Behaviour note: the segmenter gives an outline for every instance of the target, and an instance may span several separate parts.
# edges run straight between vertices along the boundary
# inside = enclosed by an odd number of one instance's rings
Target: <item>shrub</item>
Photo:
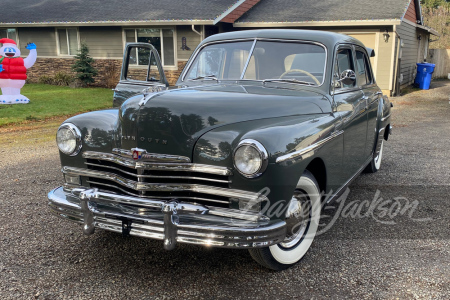
[[[53,79],[53,83],[54,85],[63,86],[68,86],[74,81],[74,77],[71,75],[64,72],[59,72],[57,73],[56,73]]]
[[[119,80],[118,72],[118,68],[115,62],[113,61],[109,61],[106,65],[104,71],[104,73],[105,83],[108,88],[114,88],[117,84]]]
[[[94,59],[89,56],[89,49],[86,43],[82,41],[81,48],[78,53],[75,57],[75,62],[71,69],[77,73],[76,77],[85,85],[87,85],[94,82],[94,77],[99,73],[92,65]]]
[[[42,84],[53,84],[53,77],[51,76],[45,75],[43,75],[39,77],[38,82]]]
[[[48,75],[44,75],[40,76],[38,82],[42,84],[46,84],[62,86],[68,86],[74,81],[74,77],[71,75],[64,72],[59,72],[52,76]]]

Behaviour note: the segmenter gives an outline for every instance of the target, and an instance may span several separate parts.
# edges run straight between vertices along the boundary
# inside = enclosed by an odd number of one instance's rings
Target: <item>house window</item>
[[[57,35],[59,55],[69,55],[71,56],[76,55],[79,49],[78,35],[78,31],[77,28],[60,28],[58,29],[57,30]]]
[[[17,33],[16,29],[12,28],[7,28],[9,29],[0,29],[0,38],[8,38],[13,40],[17,42]]]
[[[157,50],[161,58],[163,66],[174,66],[175,64],[174,30],[172,29],[145,28],[140,28],[138,29],[124,29],[126,43],[133,43],[138,42],[149,43],[153,45]]]

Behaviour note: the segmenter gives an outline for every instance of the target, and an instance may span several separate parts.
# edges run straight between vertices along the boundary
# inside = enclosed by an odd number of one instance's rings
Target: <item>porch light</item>
[[[383,34],[384,39],[386,43],[388,43],[390,36],[387,30],[385,30],[385,32]]]

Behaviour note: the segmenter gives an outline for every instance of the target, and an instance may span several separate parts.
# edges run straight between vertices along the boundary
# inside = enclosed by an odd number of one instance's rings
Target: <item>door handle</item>
[[[365,109],[363,111],[367,110],[368,108],[368,103],[369,97],[368,96],[364,96],[363,99],[365,102]]]

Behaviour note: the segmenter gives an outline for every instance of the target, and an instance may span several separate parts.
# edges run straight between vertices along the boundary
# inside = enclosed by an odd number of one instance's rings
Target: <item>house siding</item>
[[[36,43],[38,56],[57,56],[57,50],[55,29],[53,27],[49,28],[18,28],[19,44],[22,55],[27,55],[28,51],[25,47],[26,47],[27,43]]]
[[[196,48],[200,43],[202,39],[201,40],[201,36],[194,32],[192,30],[191,26],[177,26],[177,41],[174,47],[178,47],[177,52],[177,56],[178,60],[184,61],[188,60]],[[186,39],[186,45],[191,49],[189,50],[182,50],[182,38],[185,37]]]
[[[259,2],[261,1],[259,0],[246,0],[229,14],[220,21],[228,23],[233,23],[248,11],[255,5]]]
[[[90,51],[90,55],[94,58],[121,58],[123,55],[123,50],[122,27],[80,27],[79,30],[80,40],[86,42],[88,46]]]
[[[380,88],[384,91],[391,91],[393,87],[394,59],[394,52],[395,34],[392,29],[388,29],[389,38],[388,42],[386,42],[383,34],[385,30],[381,29],[378,35],[378,49],[375,50],[378,57],[377,60],[377,68],[376,81]]]
[[[399,35],[403,42],[400,71],[400,77],[404,79],[400,82],[401,86],[409,85],[413,83],[415,78],[417,68],[416,63],[425,61],[424,60],[425,47],[427,47],[426,41],[429,37],[428,33],[418,28],[413,25],[403,21],[400,26],[397,27],[397,31]],[[421,40],[417,39],[420,35]]]
[[[418,22],[417,21],[416,8],[415,4],[415,0],[412,0],[409,5],[408,9],[407,10],[404,18],[414,23]]]

